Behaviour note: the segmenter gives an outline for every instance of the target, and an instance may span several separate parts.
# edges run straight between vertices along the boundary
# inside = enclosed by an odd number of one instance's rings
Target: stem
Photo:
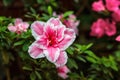
[[[10,73],[9,68],[6,68],[6,72],[7,80],[11,80],[10,77]]]

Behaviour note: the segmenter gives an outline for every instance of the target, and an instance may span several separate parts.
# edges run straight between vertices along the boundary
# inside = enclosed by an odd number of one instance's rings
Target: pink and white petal
[[[115,40],[120,42],[120,35],[118,36],[117,36]]]
[[[45,24],[44,31],[46,36],[51,35],[57,35],[55,34],[54,34],[56,30],[56,27],[55,29],[53,24]]]
[[[27,22],[23,22],[22,25],[24,29],[26,29],[30,26],[29,25]]]
[[[53,26],[61,25],[62,24],[59,19],[60,18],[50,18],[47,22],[48,24],[52,24],[51,23],[55,25]]]
[[[48,43],[49,43],[47,39],[44,38],[44,36],[38,36],[36,40],[37,41],[35,41],[39,48],[43,49],[47,49]]]
[[[64,79],[68,78],[68,77],[67,73],[58,73],[58,77],[59,76]]]
[[[37,58],[41,58],[46,56],[43,54],[43,49],[40,49],[36,43],[35,41],[31,46],[30,46],[28,51],[31,57],[36,59]]]
[[[56,62],[57,58],[58,59],[60,52],[59,48],[49,47],[45,50],[44,49],[44,53],[48,60],[53,63]]]
[[[8,25],[8,30],[12,32],[16,32],[17,28],[11,24]]]
[[[58,43],[58,48],[59,46],[60,50],[64,50],[68,48],[74,41],[76,37],[75,33],[73,29],[67,28],[65,31],[63,40],[62,41]]]
[[[34,24],[31,25],[32,35],[33,35],[35,39],[39,36],[41,36],[43,33],[44,25],[45,23],[40,21],[36,21],[32,23]]]
[[[57,31],[57,37],[58,41],[61,41],[64,37],[64,33],[66,29],[64,25],[60,26],[58,26]]]
[[[15,26],[23,22],[21,18],[16,18],[15,21]]]
[[[55,63],[56,67],[60,67],[65,65],[67,62],[68,57],[66,52],[65,51],[61,51],[59,56]]]

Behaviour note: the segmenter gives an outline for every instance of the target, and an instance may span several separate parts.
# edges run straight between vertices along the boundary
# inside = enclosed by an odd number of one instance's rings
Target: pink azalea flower
[[[108,36],[112,36],[116,34],[116,28],[115,24],[117,24],[113,21],[111,22],[110,23],[108,19],[104,20],[103,19],[99,19],[95,22],[94,22],[91,28],[90,36],[91,34],[91,36],[95,36],[99,38],[106,34]]]
[[[110,11],[115,11],[115,13],[118,9],[119,10],[120,1],[118,0],[106,0],[106,8]]]
[[[92,24],[91,29],[90,35],[93,36],[95,36],[99,38],[103,36],[105,34],[104,29],[105,21],[104,20],[100,18],[101,19],[99,19],[95,22]]]
[[[92,9],[97,12],[104,11],[105,9],[105,7],[102,1],[103,0],[98,0],[100,1],[95,1],[92,5]]]
[[[116,22],[120,22],[120,10],[117,11],[113,13],[112,12],[112,17]]]
[[[67,60],[67,58],[68,58],[66,53],[65,50],[72,44],[76,37],[75,34],[74,30],[69,28],[66,28],[65,25],[62,24],[58,18],[52,18],[50,19],[45,23],[46,22],[36,21],[31,25],[32,33],[32,34],[36,40],[31,46],[30,46],[28,51],[31,57],[34,58],[39,58],[46,57],[49,61],[53,63],[58,67],[66,64]]]
[[[67,73],[71,71],[66,67],[68,66],[65,65],[57,68],[58,74],[61,78],[65,79],[69,77],[68,76]]]
[[[115,40],[120,42],[120,35],[118,36],[117,36]]]
[[[106,19],[106,26],[103,27],[105,27],[105,31],[106,35],[111,36],[115,35],[116,33],[116,23],[114,21],[110,22],[108,21],[110,20]]]
[[[16,32],[17,34],[21,34],[22,32],[26,32],[28,27],[29,27],[29,24],[27,22],[23,22],[22,19],[18,18],[16,18],[14,24],[14,26],[11,22],[8,26],[8,30],[12,32]]]
[[[76,16],[74,15],[70,15],[68,19],[63,21],[63,22],[66,26],[67,27],[73,29],[78,36],[78,31],[77,26],[79,25],[79,21],[76,20]]]

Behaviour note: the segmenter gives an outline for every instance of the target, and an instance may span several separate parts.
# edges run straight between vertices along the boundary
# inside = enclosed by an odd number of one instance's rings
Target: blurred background
[[[8,31],[7,27],[9,23],[13,22],[15,18],[21,18],[26,21],[27,21],[31,24],[32,22],[36,20],[40,20],[47,21],[47,19],[53,16],[53,15],[49,14],[49,12],[48,7],[52,8],[52,14],[55,12],[58,14],[63,14],[68,11],[73,11],[73,13],[80,22],[79,26],[77,28],[79,32],[78,33],[75,43],[76,45],[73,44],[70,48],[67,49],[67,54],[68,52],[69,59],[67,64],[72,73],[68,74],[69,76],[70,77],[66,80],[120,80],[119,75],[120,77],[120,43],[115,41],[116,36],[119,35],[120,31],[120,22],[116,23],[117,28],[117,32],[114,36],[108,37],[109,36],[104,36],[100,38],[95,38],[97,37],[90,36],[91,26],[98,18],[107,18],[111,19],[110,14],[112,13],[109,14],[105,12],[96,12],[92,10],[92,3],[99,0],[0,0],[0,29],[1,27],[0,34],[0,80],[62,80],[62,78],[59,78],[56,74],[57,74],[56,68],[50,63],[47,60],[43,59],[38,59],[34,60],[28,55],[28,51],[27,51],[29,46],[34,40],[32,36],[31,37],[31,32],[29,29],[27,33],[23,33],[22,35],[16,35]],[[56,75],[55,77],[52,76]]]

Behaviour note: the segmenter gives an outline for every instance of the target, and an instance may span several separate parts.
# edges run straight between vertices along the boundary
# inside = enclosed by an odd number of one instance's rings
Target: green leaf
[[[95,58],[93,59],[99,60],[99,56],[98,58],[92,51],[88,50],[87,50],[83,53],[85,53],[89,56]]]
[[[117,63],[116,62],[113,56],[109,55],[109,59],[111,64],[111,68],[116,71],[118,71]]]
[[[40,74],[36,71],[35,72],[35,73],[39,80],[43,79],[42,78]]]
[[[74,46],[80,49],[81,49],[82,46],[78,44],[74,44]]]
[[[86,59],[90,62],[93,63],[97,63],[97,62],[93,57],[87,56],[86,55]]]
[[[0,32],[5,32],[5,31],[7,28],[8,27],[4,26],[0,28]]]
[[[66,51],[70,54],[73,55],[73,48],[72,47],[69,47],[69,49],[68,47]]]
[[[21,45],[26,41],[22,40],[21,41],[15,42],[14,45],[15,46]]]
[[[66,17],[74,13],[72,12],[74,11],[68,11],[64,13],[63,16],[64,17]]]
[[[48,6],[48,12],[51,17],[52,15],[52,13],[53,11],[51,6]]]
[[[110,67],[111,65],[109,64],[111,64],[110,60],[105,57],[102,57],[101,60],[102,64],[106,67]]]
[[[36,14],[36,12],[31,6],[30,8],[31,12],[34,14]]]
[[[22,48],[24,50],[22,51],[27,51],[29,46],[31,46],[27,43],[25,43]]]
[[[2,21],[6,19],[6,17],[2,16],[0,16],[0,21]]]
[[[72,68],[78,69],[78,66],[76,62],[75,61],[75,60],[69,58],[68,61],[68,65],[71,69]]]
[[[37,0],[37,3],[40,4],[44,1],[42,0]]]
[[[81,77],[76,73],[69,73],[71,79],[72,77],[72,80],[74,80]]]
[[[36,80],[36,76],[35,73],[32,72],[30,75],[30,79],[32,80]]]
[[[83,57],[79,56],[77,56],[77,59],[86,63],[86,61]]]
[[[32,71],[32,68],[31,67],[27,65],[28,66],[25,66],[21,69],[25,70]]]
[[[91,43],[87,45],[86,48],[86,49],[90,48],[93,44],[94,43]]]

